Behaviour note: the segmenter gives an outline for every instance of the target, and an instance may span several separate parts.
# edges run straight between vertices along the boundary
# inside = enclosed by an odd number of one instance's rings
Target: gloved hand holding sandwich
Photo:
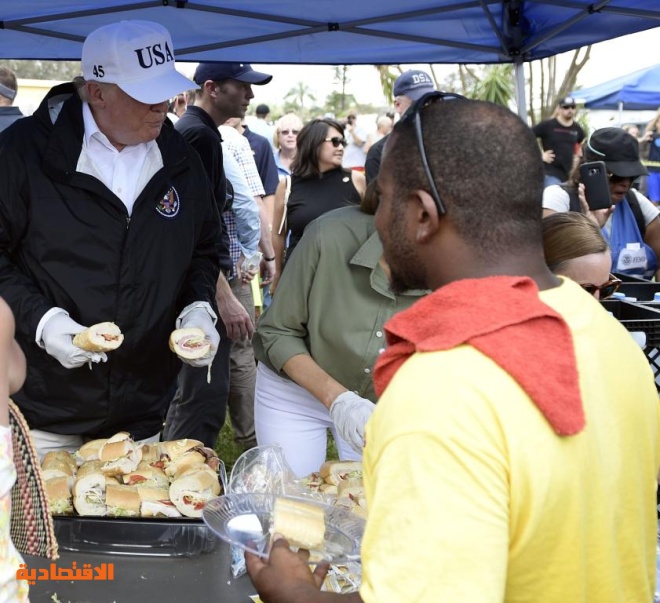
[[[220,337],[215,326],[217,320],[217,316],[206,302],[192,303],[182,311],[176,322],[177,329],[171,333],[169,341],[170,348],[183,362],[195,367],[206,367],[211,364],[216,353],[220,341]]]
[[[47,319],[42,328],[40,345],[65,368],[77,368],[88,363],[107,362],[107,352],[117,349],[124,340],[119,327],[111,322],[98,323],[87,328],[74,321],[65,310],[56,311]]]

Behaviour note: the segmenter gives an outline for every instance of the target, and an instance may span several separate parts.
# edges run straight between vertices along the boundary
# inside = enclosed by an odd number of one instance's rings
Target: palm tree
[[[305,106],[306,101],[316,102],[315,96],[311,93],[311,89],[305,82],[299,81],[284,97],[285,102],[289,106],[285,108],[299,112],[303,119],[306,115]]]

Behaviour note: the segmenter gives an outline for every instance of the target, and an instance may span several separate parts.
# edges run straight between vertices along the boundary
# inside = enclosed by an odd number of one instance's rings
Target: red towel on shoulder
[[[423,298],[407,310],[395,315],[385,326],[388,346],[377,362],[374,372],[375,389],[379,397],[398,369],[412,353],[447,350],[463,344],[469,344],[490,358],[512,376],[533,401],[558,435],[575,435],[586,426],[579,385],[576,359],[570,330],[561,316],[539,299],[537,286],[530,278],[499,276],[479,279],[468,279],[450,283]]]

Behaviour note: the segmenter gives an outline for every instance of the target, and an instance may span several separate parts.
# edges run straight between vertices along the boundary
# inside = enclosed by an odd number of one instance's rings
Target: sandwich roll
[[[124,484],[131,485],[141,486],[141,485],[158,487],[160,486],[169,487],[169,479],[163,470],[152,466],[142,461],[139,464],[135,471],[121,476]]]
[[[143,501],[141,504],[141,517],[181,517],[182,515],[169,499],[158,501]]]
[[[158,487],[136,486],[141,500],[140,513],[142,517],[181,517],[181,513],[176,508],[169,497],[169,489],[166,487]]]
[[[160,446],[158,442],[153,444],[145,444],[141,446],[142,454],[142,462],[149,463],[159,461],[161,455]]]
[[[192,450],[171,461],[165,469],[166,476],[175,477],[185,472],[190,467],[194,465],[204,464],[206,459],[205,456],[193,450]]]
[[[206,463],[197,463],[188,466],[184,468],[180,471],[176,473],[173,479],[177,479],[186,475],[190,473],[198,472],[200,471],[205,472],[214,477],[215,480],[218,481],[218,473],[211,466]]]
[[[99,450],[99,456],[100,460],[105,462],[102,468],[103,473],[111,476],[127,474],[135,471],[141,459],[142,451],[142,447],[134,443],[128,433],[122,432],[109,438],[106,442]]]
[[[174,440],[162,442],[160,444],[161,453],[167,456],[171,460],[175,460],[190,450],[197,447],[204,447],[202,442],[194,439],[181,439],[179,440]]]
[[[45,488],[51,514],[56,515],[72,515],[74,511],[72,497],[70,480],[66,477],[56,477],[44,480]]]
[[[322,507],[309,503],[278,497],[275,501],[273,513],[271,532],[280,534],[288,540],[290,545],[303,549],[319,551],[323,549],[325,530],[325,514]]]
[[[90,472],[82,476],[79,475],[74,483],[73,490],[73,502],[75,510],[81,515],[96,516],[102,516],[106,515],[106,506],[105,502],[106,490],[106,483],[105,476],[99,472]]]
[[[170,486],[169,493],[169,497],[179,512],[188,517],[201,517],[206,502],[220,493],[220,486],[217,478],[206,471],[195,471],[187,474],[173,481]]]
[[[344,480],[355,478],[362,478],[362,463],[359,461],[327,461],[320,468],[319,473],[326,483],[332,484],[337,486]]]
[[[106,490],[106,495],[107,515],[115,517],[130,517],[139,516],[141,503],[140,496],[136,487],[126,485],[114,484],[108,483]]]
[[[103,322],[91,326],[85,330],[77,334],[73,339],[73,345],[86,351],[93,352],[105,352],[115,350],[122,344],[124,337],[118,326],[111,322]]]
[[[364,486],[362,478],[352,478],[341,482],[337,487],[338,498],[350,498],[358,504],[359,499],[365,496]]]
[[[59,468],[64,469],[65,466],[69,468],[68,474],[72,475],[77,471],[78,465],[73,455],[66,451],[49,451],[44,456],[41,463],[42,469]]]
[[[201,358],[209,354],[211,345],[204,332],[198,327],[185,328],[174,330],[171,334],[169,340],[170,349],[178,356],[185,359],[196,359]]]
[[[140,486],[139,484],[136,488],[141,502],[150,501],[154,501],[169,500],[169,487]]]
[[[107,439],[103,439],[98,439],[92,440],[82,445],[74,454],[75,459],[78,465],[82,465],[83,463],[88,461],[99,460],[99,449],[106,443]]]
[[[323,483],[323,484],[319,486],[318,491],[322,493],[330,495],[335,495],[335,497],[338,493],[338,486],[333,484],[331,484]]]
[[[91,473],[101,473],[101,469],[104,463],[98,460],[93,461],[89,461],[82,464],[78,469],[76,474],[76,478],[79,478]]]

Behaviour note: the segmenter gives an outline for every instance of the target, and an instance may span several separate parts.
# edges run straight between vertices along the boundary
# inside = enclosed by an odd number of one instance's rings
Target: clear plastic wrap
[[[319,491],[314,485],[315,474],[298,480],[286,461],[282,447],[275,445],[256,447],[246,452],[238,458],[231,472],[226,489],[228,494],[251,493],[264,493],[308,498],[328,503],[336,502],[336,495],[330,495]],[[355,592],[359,589],[361,574],[361,566],[359,562],[352,562],[342,565],[332,565],[323,586],[323,590],[339,593]],[[246,573],[243,550],[235,546],[231,546],[232,562],[231,569],[234,579]]]

